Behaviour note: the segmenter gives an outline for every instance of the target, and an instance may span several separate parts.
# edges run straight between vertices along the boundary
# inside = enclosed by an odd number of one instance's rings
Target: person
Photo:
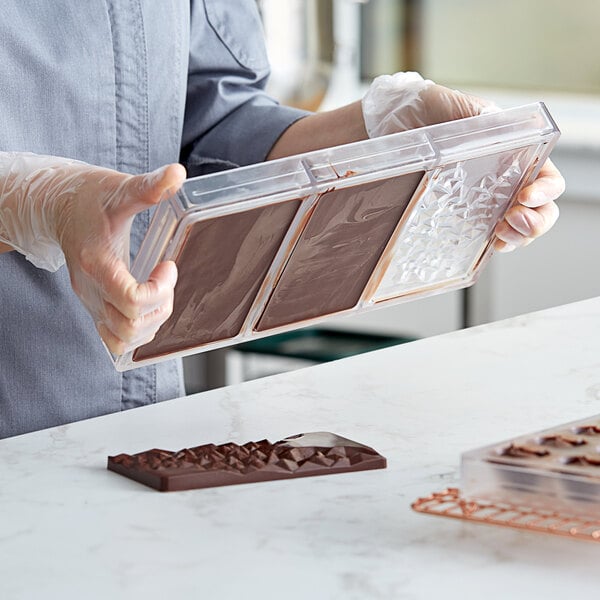
[[[0,348],[0,438],[182,396],[181,364],[175,360],[118,374],[101,341],[115,354],[150,340],[171,312],[177,272],[173,262],[160,263],[145,282],[135,282],[128,269],[129,260],[137,251],[155,205],[178,189],[187,177],[477,114],[489,108],[489,103],[405,73],[378,81],[362,100],[326,113],[309,113],[280,105],[263,91],[270,72],[255,0],[210,0],[172,1],[104,0],[77,4],[66,0],[8,0],[3,4],[0,37],[3,41],[0,65],[0,244]],[[498,226],[496,247],[502,251],[526,244],[547,231],[559,215],[555,200],[565,185],[556,168],[548,161],[535,182],[520,193],[519,202]]]

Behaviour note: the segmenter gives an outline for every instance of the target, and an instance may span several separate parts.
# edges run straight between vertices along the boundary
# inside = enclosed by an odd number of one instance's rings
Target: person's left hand
[[[367,134],[371,138],[439,123],[478,115],[500,109],[491,101],[439,85],[430,80],[425,80],[416,72],[401,73],[376,77],[362,100],[362,112]],[[565,184],[563,177],[551,161],[547,160],[541,169],[535,181],[521,190],[518,195],[516,204],[508,210],[504,218],[497,226],[495,232],[497,238],[494,242],[495,249],[502,252],[508,252],[518,247],[527,245],[550,229],[558,218],[559,210],[555,200],[564,192]]]
[[[551,161],[547,160],[541,169],[535,181],[521,190],[517,197],[517,202],[508,210],[503,219],[496,227],[495,234],[497,238],[494,243],[494,248],[501,252],[509,252],[518,247],[526,246],[534,240],[548,231],[558,219],[559,209],[555,201],[565,191],[565,180]]]

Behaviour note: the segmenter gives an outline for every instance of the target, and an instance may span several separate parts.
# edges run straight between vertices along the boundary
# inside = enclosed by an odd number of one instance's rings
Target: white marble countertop
[[[409,507],[413,499],[456,483],[460,452],[529,431],[600,413],[600,299],[594,299],[481,327],[144,408],[0,441],[0,597],[5,600],[52,598],[104,599],[193,598],[377,599],[554,598],[598,594],[600,544],[458,522],[414,513]],[[389,458],[386,470],[162,494],[105,470],[106,456],[158,447],[173,449],[210,442],[276,440],[297,432],[328,430],[372,446]]]

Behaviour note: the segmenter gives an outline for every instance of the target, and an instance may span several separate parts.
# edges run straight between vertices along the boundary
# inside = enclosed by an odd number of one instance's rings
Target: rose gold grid
[[[416,500],[411,506],[417,512],[475,522],[508,527],[529,531],[559,535],[576,539],[600,542],[600,520],[591,520],[578,516],[572,516],[553,511],[481,500],[468,500],[461,497],[459,489],[455,488],[448,488],[441,492],[435,492],[428,496]]]

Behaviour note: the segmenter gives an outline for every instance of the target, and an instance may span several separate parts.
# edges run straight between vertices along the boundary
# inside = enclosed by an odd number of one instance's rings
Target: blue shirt
[[[69,157],[130,173],[146,172],[166,163],[182,161],[190,176],[264,160],[280,133],[305,113],[279,105],[263,91],[269,68],[255,0],[90,0],[82,3],[69,0],[3,0],[0,27],[0,151],[23,151]],[[180,362],[172,361],[123,373],[116,372],[89,316],[71,289],[66,267],[53,274],[36,268],[15,251],[0,256],[0,438],[176,397],[182,394]],[[143,213],[135,219],[130,247],[135,254],[149,222],[150,213]]]

